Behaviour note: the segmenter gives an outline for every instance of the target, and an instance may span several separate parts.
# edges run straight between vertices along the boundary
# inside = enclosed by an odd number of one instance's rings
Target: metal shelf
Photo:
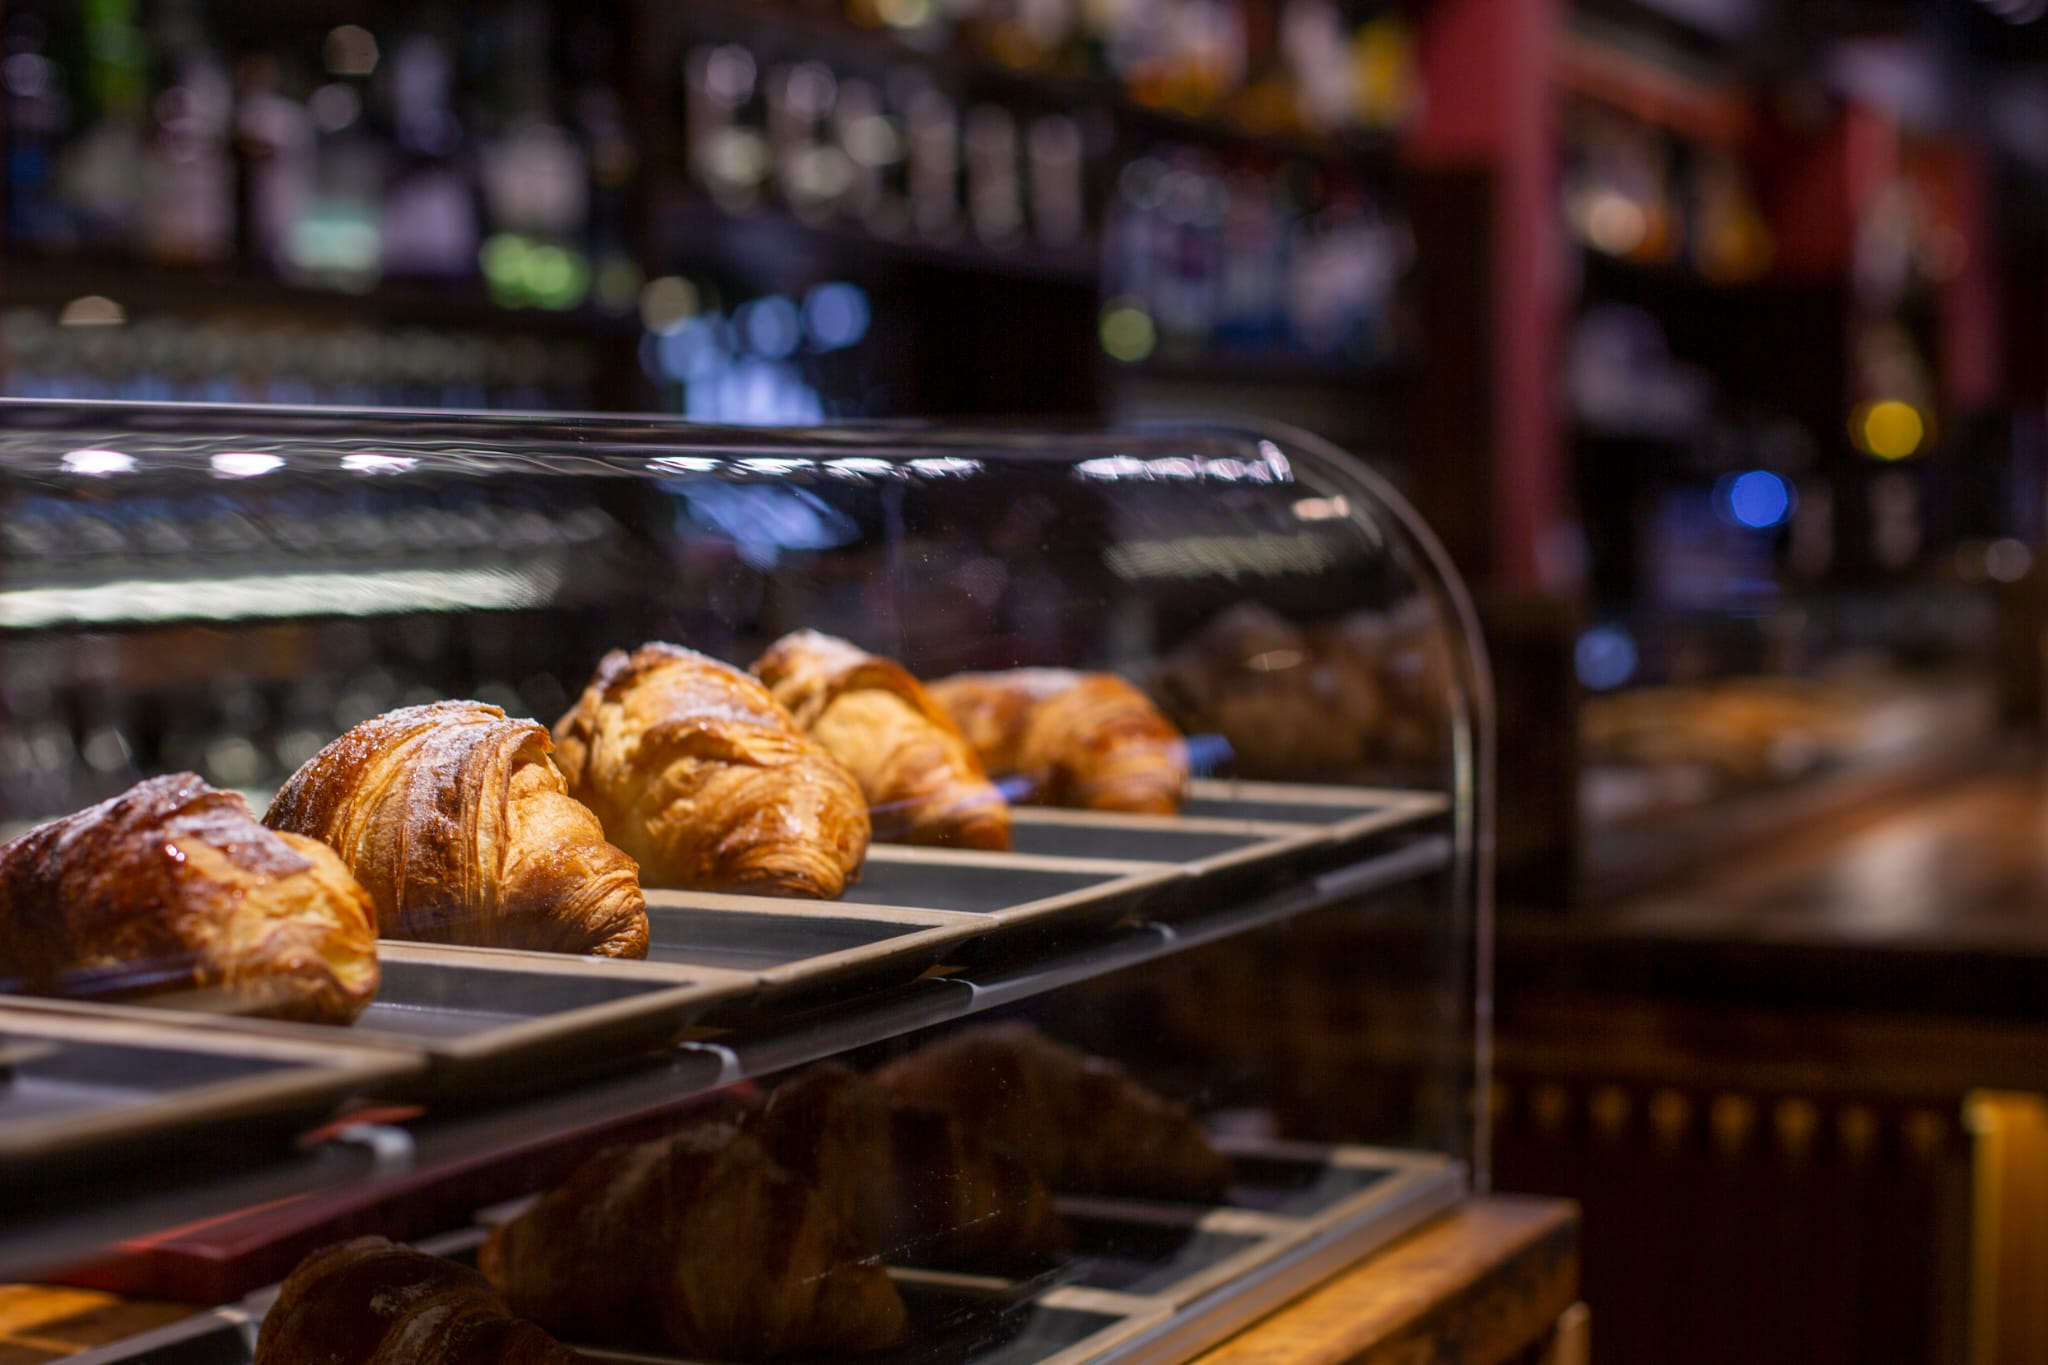
[[[357,1184],[368,1201],[410,1183],[580,1139],[598,1140],[628,1124],[658,1117],[711,1090],[1021,1001],[1314,911],[1353,901],[1368,913],[1384,908],[1368,899],[1388,888],[1447,869],[1454,860],[1453,839],[1440,828],[1424,827],[1412,838],[1272,892],[1188,915],[1171,924],[1139,923],[1074,942],[1052,939],[1039,951],[806,1010],[745,1016],[726,1029],[606,1075],[505,1104],[387,1112],[335,1129],[325,1140],[255,1167],[210,1163],[144,1171],[38,1196],[0,1195],[0,1277],[46,1274],[101,1253],[113,1242],[269,1201]]]

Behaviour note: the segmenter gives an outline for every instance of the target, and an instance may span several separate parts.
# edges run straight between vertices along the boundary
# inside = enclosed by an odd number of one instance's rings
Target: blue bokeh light
[[[1581,635],[1574,648],[1574,669],[1582,686],[1598,691],[1611,690],[1627,682],[1635,673],[1639,663],[1639,653],[1636,643],[1627,631],[1615,624],[1593,627]]]
[[[802,311],[805,329],[814,348],[820,351],[838,350],[855,345],[866,335],[870,321],[870,306],[865,292],[858,285],[842,282],[828,282],[814,287],[805,298]]]
[[[1765,470],[1751,470],[1722,478],[1716,485],[1716,504],[1729,521],[1746,528],[1760,530],[1781,526],[1791,517],[1796,505],[1796,496],[1790,483],[1778,474]]]
[[[801,339],[801,325],[797,304],[782,295],[767,295],[745,304],[736,312],[734,320],[747,349],[757,356],[772,360],[786,359],[794,353]]]

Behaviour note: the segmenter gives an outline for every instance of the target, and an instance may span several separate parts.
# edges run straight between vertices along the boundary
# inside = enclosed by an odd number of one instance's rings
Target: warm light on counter
[[[1910,457],[1921,449],[1926,436],[1926,423],[1920,412],[1910,404],[1895,398],[1860,405],[1851,417],[1851,438],[1860,450],[1876,458],[1887,460],[1897,460]]]

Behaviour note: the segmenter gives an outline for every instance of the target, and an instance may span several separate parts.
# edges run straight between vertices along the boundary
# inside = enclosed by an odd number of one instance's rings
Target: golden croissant
[[[482,1275],[466,1266],[373,1236],[323,1248],[306,1257],[285,1281],[260,1330],[253,1365],[575,1365],[584,1357],[559,1343],[533,1323],[511,1318],[498,1294]]]
[[[808,630],[785,635],[757,660],[752,669],[813,740],[848,768],[857,780],[868,804],[875,838],[885,841],[1005,850],[1011,846],[1008,804],[986,775],[972,747],[920,683],[897,662],[867,653],[843,640]]]
[[[518,1312],[565,1336],[607,1345],[662,1349],[697,1358],[759,1360],[795,1355],[874,1351],[902,1344],[907,1332],[907,1310],[883,1268],[862,1258],[817,1192],[770,1157],[756,1139],[728,1123],[703,1123],[671,1138],[601,1153],[516,1219],[496,1229],[480,1250],[479,1266]]]
[[[1065,1236],[1048,1187],[1030,1165],[1007,1148],[996,1146],[947,1106],[906,1100],[841,1064],[824,1062],[782,1083],[747,1124],[780,1163],[813,1183],[864,1252],[919,1265],[1007,1266],[1034,1261],[1057,1251]]]
[[[656,643],[607,655],[579,700],[554,728],[570,791],[596,811],[608,835],[636,859],[649,885],[830,899],[840,896],[863,862],[871,833],[867,807],[856,780],[839,762],[809,738],[759,681],[729,665],[675,645]]]
[[[951,715],[993,776],[1022,779],[1025,800],[1042,804],[1168,815],[1178,811],[1190,773],[1184,737],[1139,690],[1113,674],[1051,669],[1018,669],[1002,672],[961,674],[930,684],[931,695]]]
[[[1185,1107],[1147,1090],[1115,1063],[1056,1042],[1025,1023],[1008,1023],[967,1028],[888,1064],[874,1075],[879,1085],[907,1099],[948,1105],[990,1141],[1010,1145],[1035,1167],[1056,1191],[1202,1201],[1219,1199],[1229,1182],[1230,1168]]]
[[[546,728],[482,703],[451,701],[396,710],[361,723],[324,748],[297,771],[278,793],[264,818],[270,827],[317,838],[336,850],[373,898],[385,937],[622,957],[645,957],[649,928],[636,868],[628,855],[606,841],[595,814],[567,795]]]
[[[370,898],[333,851],[311,839],[265,829],[239,794],[214,789],[189,772],[147,779],[120,796],[30,831],[0,847],[0,975],[16,989],[43,995],[131,997],[178,994],[208,1008],[308,1021],[346,1023],[370,1004],[378,985],[375,914]]]

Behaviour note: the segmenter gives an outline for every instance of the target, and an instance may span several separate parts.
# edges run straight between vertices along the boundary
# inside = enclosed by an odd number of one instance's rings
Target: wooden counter
[[[1578,1292],[1577,1213],[1563,1201],[1497,1197],[1472,1200],[1200,1357],[1201,1365],[1411,1365],[1454,1360],[1461,1365],[1505,1365],[1544,1348]],[[0,1285],[0,1365],[42,1365],[172,1320],[190,1310],[177,1305],[125,1300],[88,1290]]]

